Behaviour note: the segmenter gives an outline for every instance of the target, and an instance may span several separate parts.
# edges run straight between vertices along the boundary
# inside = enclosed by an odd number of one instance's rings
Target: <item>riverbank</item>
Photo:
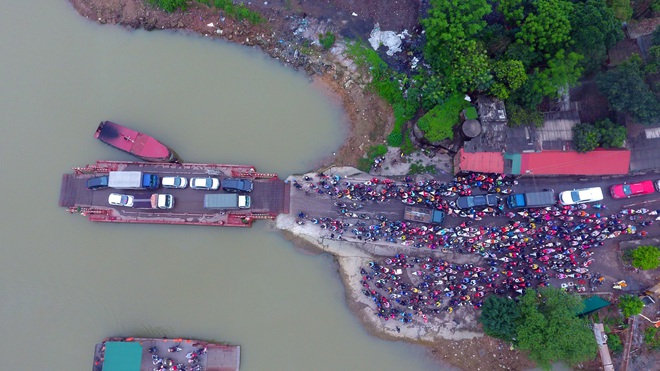
[[[393,116],[391,107],[379,97],[366,89],[370,74],[361,72],[354,63],[343,55],[344,45],[339,40],[331,50],[323,51],[321,47],[314,45],[319,33],[334,31],[332,23],[311,18],[294,10],[287,13],[286,9],[273,7],[259,9],[269,19],[263,24],[253,25],[245,21],[239,22],[225,16],[217,10],[197,3],[191,3],[189,9],[170,14],[147,5],[143,0],[69,0],[80,15],[96,23],[115,25],[131,29],[159,30],[164,29],[193,33],[213,39],[224,40],[251,47],[258,48],[271,57],[294,69],[305,73],[315,86],[327,94],[332,101],[342,107],[347,135],[341,147],[320,161],[318,167],[334,165],[342,166],[347,165],[355,166],[369,146],[383,143],[393,126]]]
[[[400,340],[421,345],[427,347],[435,358],[461,369],[481,370],[508,369],[520,370],[533,367],[532,363],[521,353],[510,349],[510,345],[484,335],[477,320],[478,311],[469,308],[461,308],[460,321],[456,319],[456,314],[434,317],[425,322],[419,320],[406,324],[396,321],[385,321],[375,315],[374,301],[362,294],[360,268],[368,266],[368,262],[383,256],[393,256],[402,251],[391,244],[333,239],[329,236],[319,232],[319,228],[311,223],[299,224],[295,215],[278,215],[275,225],[287,238],[303,250],[332,254],[338,264],[338,271],[346,290],[346,300],[349,308],[361,322],[370,334],[385,340]],[[351,167],[325,169],[324,174],[338,175],[356,182],[370,180],[371,176]],[[297,176],[291,176],[287,181],[308,176],[313,178],[316,174],[310,173]],[[458,261],[455,256],[450,260]]]

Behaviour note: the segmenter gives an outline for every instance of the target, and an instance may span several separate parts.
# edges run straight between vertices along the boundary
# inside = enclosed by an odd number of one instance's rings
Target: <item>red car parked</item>
[[[655,191],[653,182],[649,180],[630,184],[620,184],[612,186],[610,189],[611,194],[613,198],[623,198],[641,195],[654,193]]]

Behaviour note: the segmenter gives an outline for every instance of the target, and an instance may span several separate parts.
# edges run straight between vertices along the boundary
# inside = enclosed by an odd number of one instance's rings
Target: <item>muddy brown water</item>
[[[89,370],[95,343],[108,335],[190,337],[229,342],[242,345],[242,370],[419,370],[445,368],[429,361],[421,347],[379,340],[368,335],[348,309],[335,267],[328,255],[313,256],[301,253],[261,221],[252,230],[203,227],[95,224],[57,207],[61,174],[99,159],[128,160],[132,158],[94,140],[92,135],[99,121],[109,119],[152,134],[174,148],[186,161],[252,164],[264,172],[277,172],[282,176],[310,169],[319,158],[333,151],[342,140],[341,114],[303,78],[267,59],[256,51],[198,37],[167,32],[127,31],[115,26],[100,26],[79,17],[66,1],[6,2],[0,15],[0,96],[3,211],[1,217],[0,302],[0,348],[3,370]]]

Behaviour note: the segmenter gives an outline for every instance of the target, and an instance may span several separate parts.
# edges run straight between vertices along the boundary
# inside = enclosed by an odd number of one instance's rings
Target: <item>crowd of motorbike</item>
[[[524,294],[528,288],[558,285],[565,290],[582,292],[595,289],[604,282],[602,277],[588,268],[594,261],[594,251],[605,244],[605,240],[624,235],[646,236],[646,230],[655,220],[659,211],[644,209],[627,209],[607,215],[605,204],[569,206],[555,205],[543,208],[518,211],[505,211],[502,202],[497,206],[467,209],[456,208],[455,197],[472,195],[473,190],[481,190],[488,193],[509,194],[517,182],[512,176],[473,173],[457,176],[448,182],[440,182],[434,179],[415,182],[408,176],[401,182],[377,178],[358,182],[320,173],[294,180],[292,186],[307,193],[331,198],[338,216],[333,218],[307,215],[303,210],[298,213],[298,224],[312,223],[325,230],[328,238],[364,241],[381,241],[413,247],[481,255],[480,264],[455,264],[436,257],[424,257],[409,253],[375,260],[360,269],[362,292],[374,302],[376,315],[386,320],[396,320],[405,323],[418,319],[427,322],[429,317],[465,306],[479,308],[488,293],[513,297]],[[365,205],[398,201],[411,206],[420,206],[443,211],[450,217],[464,218],[458,226],[447,227],[398,219],[390,221],[386,216],[363,212]],[[491,216],[493,223],[479,221]]]

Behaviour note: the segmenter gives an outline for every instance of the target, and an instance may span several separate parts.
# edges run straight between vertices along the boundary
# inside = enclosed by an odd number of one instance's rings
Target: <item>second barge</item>
[[[226,345],[191,339],[143,338],[107,338],[102,342],[96,345],[94,359],[93,371],[151,371],[156,370],[171,371],[175,370],[180,371],[238,371],[240,367],[240,346]]]

